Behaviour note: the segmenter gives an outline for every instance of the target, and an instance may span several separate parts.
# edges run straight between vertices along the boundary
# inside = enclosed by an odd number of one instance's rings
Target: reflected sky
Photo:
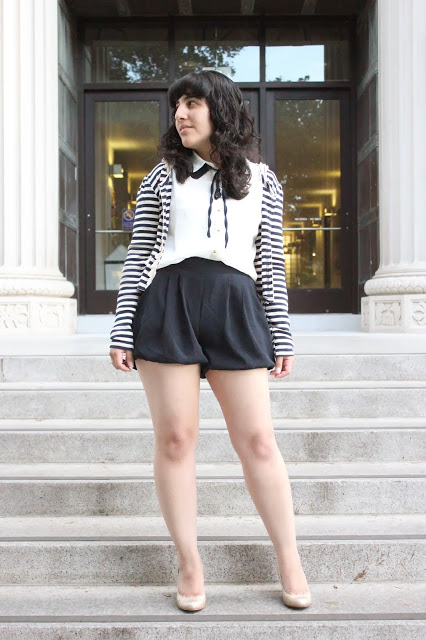
[[[305,76],[309,76],[308,81],[324,81],[324,45],[306,45],[302,46],[266,46],[266,81],[283,81],[281,82],[305,80]]]
[[[266,81],[296,82],[302,80],[324,82],[324,45],[305,45],[303,46],[266,46]],[[218,69],[232,78],[234,82],[258,82],[260,78],[259,65],[260,67],[259,46],[245,46],[229,60],[229,65],[236,72],[228,71],[225,66]]]

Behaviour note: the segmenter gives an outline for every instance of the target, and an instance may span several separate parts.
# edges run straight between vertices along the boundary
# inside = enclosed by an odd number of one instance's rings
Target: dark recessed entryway
[[[275,171],[284,189],[283,238],[290,306],[292,313],[357,312],[357,292],[356,131],[354,117],[355,22],[352,16],[321,17],[326,12],[336,12],[340,2],[238,3],[240,18],[224,12],[224,3],[208,3],[219,12],[214,16],[195,15],[203,3],[159,2],[157,16],[138,20],[149,3],[127,2],[106,2],[94,9],[94,3],[72,2],[67,3],[79,18],[78,29],[82,51],[79,81],[82,99],[79,108],[80,167],[80,235],[81,313],[114,313],[121,270],[131,236],[132,214],[140,181],[159,160],[155,153],[159,138],[172,121],[166,100],[167,88],[174,79],[192,70],[215,68],[229,75],[242,89],[261,137],[262,159]],[[278,11],[278,5],[289,14],[273,17],[255,12]],[[191,8],[193,15],[182,16],[184,5]],[[349,9],[355,13],[362,3],[352,2]],[[160,17],[163,10],[170,12],[167,18]]]

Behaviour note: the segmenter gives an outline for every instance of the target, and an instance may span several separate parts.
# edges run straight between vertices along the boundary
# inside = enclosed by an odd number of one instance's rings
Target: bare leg
[[[179,568],[178,590],[183,595],[197,595],[204,593],[204,572],[198,549],[196,523],[196,504],[197,500],[195,454],[199,430],[199,399],[200,383],[199,364],[189,365],[158,363],[136,358],[135,363],[146,393],[154,429],[155,444],[154,463],[154,473],[156,492],[164,519],[178,552]]]
[[[275,438],[271,414],[267,368],[232,371],[218,370],[209,370],[206,374],[207,379],[221,406],[227,425],[231,441],[241,461],[245,482],[255,505],[264,523],[275,549],[284,589],[290,593],[300,593],[307,591],[308,587],[296,543],[296,532],[291,487],[286,467]]]

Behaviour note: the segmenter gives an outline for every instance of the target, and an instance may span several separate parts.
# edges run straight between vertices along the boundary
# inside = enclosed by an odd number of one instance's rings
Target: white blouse
[[[159,262],[158,269],[194,256],[221,261],[251,276],[256,283],[257,277],[254,262],[256,252],[255,239],[258,234],[261,221],[262,181],[259,165],[247,160],[252,173],[248,195],[241,200],[226,197],[228,241],[225,248],[225,218],[224,201],[221,188],[221,198],[213,198],[211,213],[210,237],[208,237],[208,212],[210,201],[210,190],[217,166],[210,162],[206,163],[211,167],[205,174],[196,179],[190,176],[183,184],[178,183],[174,170],[172,170],[172,190],[169,227],[163,253]],[[197,153],[193,150],[193,171],[200,169],[206,162]]]

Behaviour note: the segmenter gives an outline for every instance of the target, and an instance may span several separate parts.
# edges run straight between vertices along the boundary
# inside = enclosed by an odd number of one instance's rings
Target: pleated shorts
[[[209,369],[230,370],[239,370],[265,367],[270,370],[275,367],[272,337],[263,306],[257,296],[255,282],[250,276],[222,262],[198,257],[190,257],[178,263],[159,268],[149,286],[142,292],[133,318],[134,360],[140,358],[161,363],[200,364],[200,378],[206,378],[205,374]]]

